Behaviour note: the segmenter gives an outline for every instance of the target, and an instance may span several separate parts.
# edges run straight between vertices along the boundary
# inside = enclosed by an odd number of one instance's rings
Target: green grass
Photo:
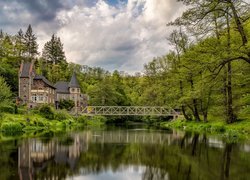
[[[27,113],[29,114],[17,114],[3,113],[0,119],[0,140],[12,136],[28,137],[49,136],[56,134],[64,133],[68,131],[77,130],[87,127],[101,128],[105,126],[106,118],[102,116],[97,116],[89,117],[85,116],[75,117],[70,115],[65,111],[59,110],[61,111],[55,111],[54,119],[49,119],[45,118],[43,114],[32,112]]]
[[[223,121],[219,120],[214,121],[210,121],[206,123],[205,122],[201,122],[187,121],[178,119],[178,120],[173,121],[169,122],[164,122],[160,124],[160,127],[165,128],[172,128],[179,129],[187,131],[202,133],[212,134],[216,134],[220,135],[224,138],[229,141],[237,141],[243,139],[250,139],[250,119],[249,119],[242,121],[238,121],[232,124],[227,124]]]

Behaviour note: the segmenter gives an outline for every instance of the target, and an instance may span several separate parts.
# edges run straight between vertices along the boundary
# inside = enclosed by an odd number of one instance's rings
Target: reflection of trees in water
[[[189,133],[185,134],[174,132],[171,134],[153,134],[154,132],[147,133],[134,131],[128,135],[127,132],[110,131],[106,132],[106,137],[104,138],[102,131],[98,134],[89,131],[74,135],[70,139],[67,135],[64,139],[54,138],[49,141],[41,141],[35,140],[23,141],[20,147],[26,152],[27,157],[31,157],[32,167],[29,171],[33,177],[41,179],[52,178],[58,179],[63,179],[67,177],[82,174],[97,174],[109,171],[118,172],[122,172],[133,166],[136,173],[136,167],[143,170],[142,179],[148,179],[227,179],[230,174],[230,179],[237,177],[248,177],[250,166],[250,154],[245,153],[236,148],[230,150],[230,146],[216,139],[211,139],[203,135]],[[6,167],[10,167],[10,163],[7,159],[12,155],[8,154],[6,159],[0,157],[0,164],[7,164]],[[242,168],[247,174],[241,173],[236,176],[237,172],[242,172]],[[5,172],[6,177],[12,176],[6,172]],[[233,170],[234,174],[230,173],[229,169]],[[23,161],[23,165],[30,163]],[[0,167],[0,170],[4,170],[4,167]],[[119,144],[118,140],[122,141]]]
[[[142,176],[142,180],[167,180],[169,179],[168,172],[165,170],[163,170],[158,168],[152,167],[146,167],[145,171]]]
[[[233,144],[229,144],[227,143],[224,150],[222,157],[221,164],[221,180],[225,180],[229,179],[230,170],[231,154],[233,146]]]

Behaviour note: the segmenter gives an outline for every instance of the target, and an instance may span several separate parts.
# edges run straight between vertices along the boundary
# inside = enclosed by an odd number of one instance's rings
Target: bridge
[[[177,118],[179,114],[173,109],[167,107],[147,106],[87,106],[82,109],[81,114],[86,115],[93,116],[91,115],[96,115],[115,116],[113,115],[122,116],[169,116],[174,118],[172,119],[176,119]]]

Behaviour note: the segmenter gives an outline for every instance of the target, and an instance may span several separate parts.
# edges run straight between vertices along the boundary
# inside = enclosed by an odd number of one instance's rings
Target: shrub
[[[50,120],[54,119],[54,115],[55,115],[53,108],[51,106],[44,104],[46,105],[42,105],[39,110],[40,114],[41,115],[45,118],[50,119]]]
[[[84,124],[86,124],[88,119],[88,117],[86,116],[81,116],[77,117],[77,122]]]
[[[11,113],[11,114],[14,113],[14,107],[12,106],[1,106],[0,108],[0,112]]]
[[[92,126],[101,126],[105,124],[107,120],[107,118],[103,116],[93,116],[92,118],[87,121],[87,125]]]
[[[65,109],[69,111],[73,108],[75,104],[73,100],[67,100],[63,99],[59,101],[59,108],[61,109]]]
[[[54,119],[59,120],[64,120],[72,118],[71,117],[68,113],[67,111],[63,110],[59,110],[57,111],[56,111],[54,115]]]
[[[8,132],[15,132],[22,131],[22,127],[20,123],[16,122],[4,122],[1,126],[1,131]]]

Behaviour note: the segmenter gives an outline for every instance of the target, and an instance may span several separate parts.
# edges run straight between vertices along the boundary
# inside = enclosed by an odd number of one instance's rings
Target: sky
[[[39,46],[40,53],[44,45],[51,37],[54,33],[61,38],[68,61],[90,66],[101,67],[107,70],[112,71],[116,69],[130,73],[138,72],[143,70],[143,66],[155,57],[159,57],[167,53],[170,48],[167,39],[168,35],[172,32],[171,28],[166,26],[166,24],[182,14],[183,6],[175,0],[0,0],[0,29],[10,34],[16,34],[20,28],[25,32],[29,24],[31,24],[34,32],[36,34]]]

